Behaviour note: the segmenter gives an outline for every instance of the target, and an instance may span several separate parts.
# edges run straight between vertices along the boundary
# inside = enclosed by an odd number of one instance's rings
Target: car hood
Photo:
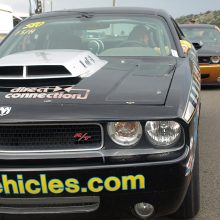
[[[0,65],[10,76],[9,78],[1,71],[0,93],[1,105],[5,105],[9,106],[14,105],[29,105],[33,106],[48,105],[63,105],[67,104],[78,105],[111,105],[115,104],[124,105],[133,105],[137,104],[152,105],[164,105],[176,67],[176,59],[173,57],[154,57],[143,59],[137,59],[109,58],[105,57],[99,58],[89,52],[69,50],[67,51],[35,51],[10,55],[0,59]],[[34,67],[40,67],[41,71],[27,77],[27,68],[31,66]],[[12,67],[16,68],[18,67],[22,68],[22,74],[18,76],[10,75],[10,68]],[[69,75],[57,74],[56,65],[62,66],[66,68]],[[48,66],[53,68],[54,74],[48,70]]]
[[[213,56],[218,55],[219,57],[220,53],[220,43],[204,43],[201,49],[198,50],[199,57],[200,56]]]

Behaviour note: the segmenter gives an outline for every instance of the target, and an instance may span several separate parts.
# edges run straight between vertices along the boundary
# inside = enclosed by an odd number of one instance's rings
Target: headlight
[[[147,121],[145,127],[145,131],[148,138],[151,143],[157,146],[164,146],[164,147],[172,145],[176,143],[180,139],[181,135],[181,127],[179,123],[172,121]]]
[[[108,123],[107,129],[110,137],[115,143],[124,146],[130,146],[135,144],[141,139],[142,133],[142,127],[140,123],[141,122],[110,122],[112,123]]]
[[[220,62],[220,56],[213,56],[210,58],[212,63],[216,64]]]

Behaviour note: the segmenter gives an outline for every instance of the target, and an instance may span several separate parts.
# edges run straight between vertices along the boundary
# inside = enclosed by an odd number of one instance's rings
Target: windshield
[[[33,50],[64,49],[89,50],[98,56],[169,56],[173,54],[177,54],[175,46],[168,27],[162,18],[158,16],[117,16],[95,16],[87,14],[78,14],[71,17],[62,16],[45,18],[40,20],[30,20],[23,23],[16,28],[0,48],[0,57],[15,53]]]
[[[183,27],[181,28],[184,34],[189,40],[194,41],[201,41],[205,43],[220,43],[220,33],[217,29],[213,28],[205,28],[191,27],[189,28]]]

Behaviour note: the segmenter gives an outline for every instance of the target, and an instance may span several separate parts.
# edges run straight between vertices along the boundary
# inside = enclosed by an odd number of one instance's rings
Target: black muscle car
[[[188,39],[195,42],[200,42],[204,45],[198,51],[199,61],[201,73],[201,79],[202,79],[201,83],[204,85],[219,85],[220,83],[220,30],[217,26],[208,24],[182,24],[180,26],[183,32]]]
[[[200,110],[200,75],[196,52],[192,44],[188,43],[188,50],[183,50],[180,42],[186,42],[176,22],[165,12],[160,10],[137,8],[94,8],[79,10],[54,12],[33,16],[19,24],[0,46],[0,184],[0,213],[14,214],[49,213],[69,213],[80,214],[84,219],[103,212],[114,218],[132,214],[141,219],[172,214],[183,219],[195,216],[199,209],[199,161],[198,130]]]

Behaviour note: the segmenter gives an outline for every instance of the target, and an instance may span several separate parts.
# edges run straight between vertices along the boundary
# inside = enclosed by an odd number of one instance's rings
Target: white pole
[[[116,5],[116,0],[113,0],[113,7],[117,6]]]
[[[46,11],[45,6],[45,0],[43,0],[43,12],[45,12]]]

